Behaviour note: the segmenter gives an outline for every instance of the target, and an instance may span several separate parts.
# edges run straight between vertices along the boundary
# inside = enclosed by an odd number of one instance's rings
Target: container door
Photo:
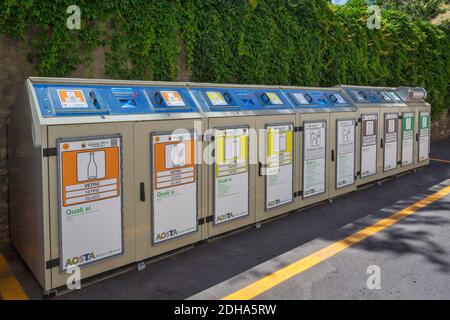
[[[430,113],[429,108],[425,107],[419,107],[418,110],[418,137],[417,141],[418,145],[418,151],[417,166],[421,166],[429,164],[430,144]]]
[[[208,225],[208,236],[212,237],[219,234],[231,231],[256,222],[255,217],[255,192],[256,150],[255,117],[230,117],[228,118],[209,118],[210,139],[209,144],[206,148],[211,148],[213,157],[208,165],[208,201],[209,215],[207,219]]]
[[[133,181],[133,125],[129,123],[115,123],[103,124],[90,124],[55,126],[48,127],[48,146],[56,149],[56,156],[49,157],[49,178],[50,224],[52,268],[52,287],[65,286],[67,278],[74,272],[74,278],[79,274],[82,280],[109,270],[134,262],[135,257],[133,200],[134,196]]]
[[[136,256],[139,261],[183,247],[201,240],[201,213],[200,209],[201,203],[200,181],[201,173],[200,157],[201,151],[200,133],[194,130],[194,120],[174,120],[170,121],[154,121],[135,123],[134,137],[135,145],[135,159],[134,163],[135,173]]]
[[[417,131],[415,127],[415,114],[414,110],[409,110],[412,108],[403,108],[402,111],[402,115],[400,123],[400,133],[401,137],[400,146],[400,151],[401,171],[406,171],[410,170],[414,168],[414,164],[415,144],[414,142],[415,138],[415,132]]]
[[[258,166],[256,178],[256,210],[257,222],[294,210],[295,162],[296,157],[294,133],[295,121],[295,114],[290,115],[264,116],[257,117],[256,121],[256,125],[258,137]]]
[[[400,139],[399,130],[400,126],[399,119],[399,114],[396,109],[397,108],[390,108],[382,109],[381,118],[382,116],[382,130],[381,145],[383,157],[382,168],[382,172],[379,178],[384,178],[388,177],[393,176],[399,172],[400,163],[400,155],[398,151],[399,143]]]
[[[328,199],[329,193],[329,186],[328,182],[329,178],[330,157],[329,134],[329,113],[310,113],[310,114],[300,114],[300,141],[296,142],[300,144],[299,163],[297,166],[301,173],[300,178],[300,189],[296,201],[296,208],[302,207],[326,200]]]
[[[329,171],[330,173],[330,199],[337,196],[356,190],[356,143],[357,139],[356,130],[356,112],[342,112],[340,113],[334,113],[330,114],[330,135],[331,151],[330,158],[331,158]]]
[[[382,154],[380,151],[380,132],[382,132],[380,128],[380,108],[359,108],[358,113],[359,140],[358,142],[359,146],[357,150],[357,158],[358,178],[357,185],[363,185],[378,180],[382,169]]]

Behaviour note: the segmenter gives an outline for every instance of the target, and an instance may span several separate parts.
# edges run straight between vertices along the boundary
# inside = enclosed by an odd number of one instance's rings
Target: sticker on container
[[[402,116],[402,137],[401,166],[405,166],[409,165],[413,163],[413,156],[414,134],[414,126],[415,118],[414,113],[410,112],[405,112]]]
[[[305,198],[320,194],[325,192],[326,184],[325,180],[326,176],[326,121],[313,121],[304,123],[304,144],[303,177],[303,197]]]
[[[401,103],[402,101],[400,97],[394,92],[390,91],[387,92],[390,97],[395,101],[398,103]]]
[[[384,136],[385,140],[384,147],[384,171],[392,170],[397,168],[397,159],[398,137],[398,113],[386,113],[385,115]]]
[[[338,189],[350,185],[354,184],[355,178],[355,120],[337,120],[337,146],[336,169],[336,189]]]
[[[342,96],[342,95],[338,93],[334,93],[335,96],[337,100],[338,105],[339,104],[346,104],[347,102]]]
[[[363,114],[361,118],[362,123],[361,128],[361,178],[377,174],[377,159],[378,119],[378,114]]]
[[[178,91],[161,91],[161,94],[163,98],[167,105],[168,106],[185,106],[185,104],[183,100]]]
[[[249,128],[230,128],[226,129],[215,129],[215,154],[214,177],[214,224],[218,224],[222,223],[249,215],[249,199],[248,195],[249,189],[249,159],[248,154],[249,132]]]
[[[429,112],[420,112],[419,117],[419,153],[418,158],[419,156],[419,162],[427,160],[429,158],[430,138],[429,140],[430,131],[429,127],[430,121],[430,116]]]
[[[123,253],[122,199],[121,162],[121,139],[118,134],[111,137],[74,139],[61,139],[57,140],[58,158],[59,214],[60,218],[60,238],[61,271],[73,266],[80,266]]]
[[[308,100],[305,97],[303,93],[294,93],[292,94],[293,96],[296,100],[298,104],[300,104],[304,105],[309,104]]]
[[[153,203],[152,210],[152,241],[154,244],[173,239],[197,231],[197,171],[195,161],[196,153],[196,133],[192,132],[178,133],[159,133],[151,135],[152,160],[152,199]],[[182,210],[180,210],[180,204],[182,204]]]
[[[215,91],[210,91],[206,92],[206,94],[208,97],[211,103],[215,106],[224,106],[228,105],[228,104],[223,96],[221,92]]]
[[[276,105],[282,105],[283,103],[283,102],[275,92],[265,92],[266,96],[268,97],[271,104]]]
[[[58,95],[61,105],[62,108],[88,108],[88,104],[85,98],[84,94],[82,90],[57,90]]]
[[[262,146],[266,150],[262,150],[262,154],[266,154],[266,170],[265,174],[266,196],[266,210],[275,208],[293,202],[293,124],[275,125],[267,126],[266,137],[266,144]]]

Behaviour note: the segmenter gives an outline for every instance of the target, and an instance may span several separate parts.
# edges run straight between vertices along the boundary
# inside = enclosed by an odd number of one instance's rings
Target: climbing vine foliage
[[[324,0],[173,0],[169,1],[125,0],[92,1],[87,0],[1,0],[0,5],[0,34],[17,39],[29,53],[27,59],[36,65],[35,74],[45,76],[70,76],[77,67],[84,66],[88,78],[93,67],[92,52],[101,47],[105,52],[105,69],[108,77],[129,79],[176,80],[182,65],[192,81],[321,86],[332,86],[340,83],[347,84],[400,86],[405,85],[425,87],[429,93],[435,116],[447,108],[450,97],[450,29],[448,23],[440,26],[412,18],[405,13],[394,10],[382,10],[381,29],[369,30],[365,24],[369,15],[366,0],[352,0],[344,7],[335,6]],[[81,11],[81,29],[68,30],[66,23],[70,15],[66,10],[72,4],[78,5]]]

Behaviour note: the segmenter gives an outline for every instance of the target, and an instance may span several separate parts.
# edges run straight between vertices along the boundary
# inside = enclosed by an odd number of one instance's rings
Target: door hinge
[[[213,220],[213,215],[209,215],[211,216],[208,216],[204,218],[199,218],[198,221],[198,225],[202,225],[206,223],[212,222]]]
[[[45,157],[56,156],[57,154],[57,149],[56,147],[54,148],[44,148],[42,149],[43,153],[43,157]]]
[[[58,258],[53,259],[48,261],[46,261],[46,269],[52,269],[59,266],[60,264],[60,259]]]

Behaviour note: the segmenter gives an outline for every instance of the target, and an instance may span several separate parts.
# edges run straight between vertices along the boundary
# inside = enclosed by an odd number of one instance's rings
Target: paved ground
[[[263,225],[260,229],[251,229],[202,245],[149,265],[141,272],[134,270],[105,281],[87,287],[82,290],[61,296],[55,299],[156,299],[219,298],[326,246],[407,206],[433,191],[428,189],[450,178],[450,163],[433,161],[430,166],[417,172],[396,178],[377,186],[361,190],[335,201],[287,216]],[[299,274],[258,296],[257,299],[401,299],[450,298],[450,261],[449,257],[450,229],[450,195],[442,199],[354,246]],[[7,249],[4,254],[17,278],[30,298],[42,298],[41,290],[13,249]],[[369,265],[378,265],[381,271],[381,290],[369,290],[365,284],[369,276],[366,272]],[[432,144],[432,157],[450,160],[450,139]]]

